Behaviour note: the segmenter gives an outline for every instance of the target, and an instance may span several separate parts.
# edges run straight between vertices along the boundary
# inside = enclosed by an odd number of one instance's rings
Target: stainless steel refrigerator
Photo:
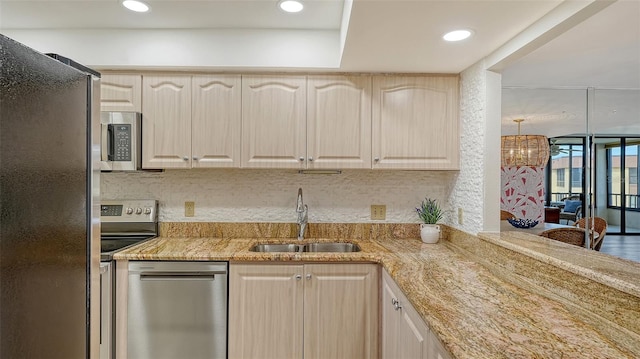
[[[97,358],[99,354],[99,234],[99,74],[68,60],[70,66],[61,62],[65,58],[44,55],[0,34],[0,341],[0,358]]]

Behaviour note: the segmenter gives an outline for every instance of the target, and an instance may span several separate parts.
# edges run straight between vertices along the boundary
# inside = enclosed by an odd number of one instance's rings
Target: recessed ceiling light
[[[457,30],[446,33],[443,37],[444,40],[453,42],[456,41],[460,41],[465,39],[471,36],[472,32],[469,30],[464,29],[462,30]]]
[[[145,12],[149,11],[150,7],[145,3],[141,1],[133,0],[123,0],[121,4],[131,11],[140,12]]]
[[[283,11],[287,12],[294,13],[302,11],[303,7],[304,7],[302,3],[300,1],[292,0],[281,0],[278,4],[278,5]]]

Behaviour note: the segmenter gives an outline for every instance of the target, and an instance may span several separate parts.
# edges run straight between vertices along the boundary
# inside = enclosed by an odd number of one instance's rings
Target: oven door
[[[141,169],[141,135],[142,117],[140,113],[134,112],[101,112],[101,171],[133,171]]]
[[[114,296],[113,267],[115,262],[109,261],[111,262],[101,262],[100,267],[100,341],[100,359],[113,359],[114,348],[114,344],[113,340],[114,336]]]

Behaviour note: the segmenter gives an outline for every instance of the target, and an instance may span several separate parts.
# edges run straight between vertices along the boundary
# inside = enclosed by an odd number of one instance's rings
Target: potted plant
[[[417,213],[419,217],[423,222],[420,226],[421,230],[421,238],[424,243],[435,243],[438,241],[440,234],[440,226],[436,223],[443,218],[443,211],[435,199],[432,199],[427,197],[421,202],[420,206],[416,208]]]

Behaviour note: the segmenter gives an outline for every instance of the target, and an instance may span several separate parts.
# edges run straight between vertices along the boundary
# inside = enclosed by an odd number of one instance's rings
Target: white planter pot
[[[440,235],[440,226],[436,224],[420,224],[421,231],[420,229],[421,238],[424,243],[437,243],[439,239]]]

